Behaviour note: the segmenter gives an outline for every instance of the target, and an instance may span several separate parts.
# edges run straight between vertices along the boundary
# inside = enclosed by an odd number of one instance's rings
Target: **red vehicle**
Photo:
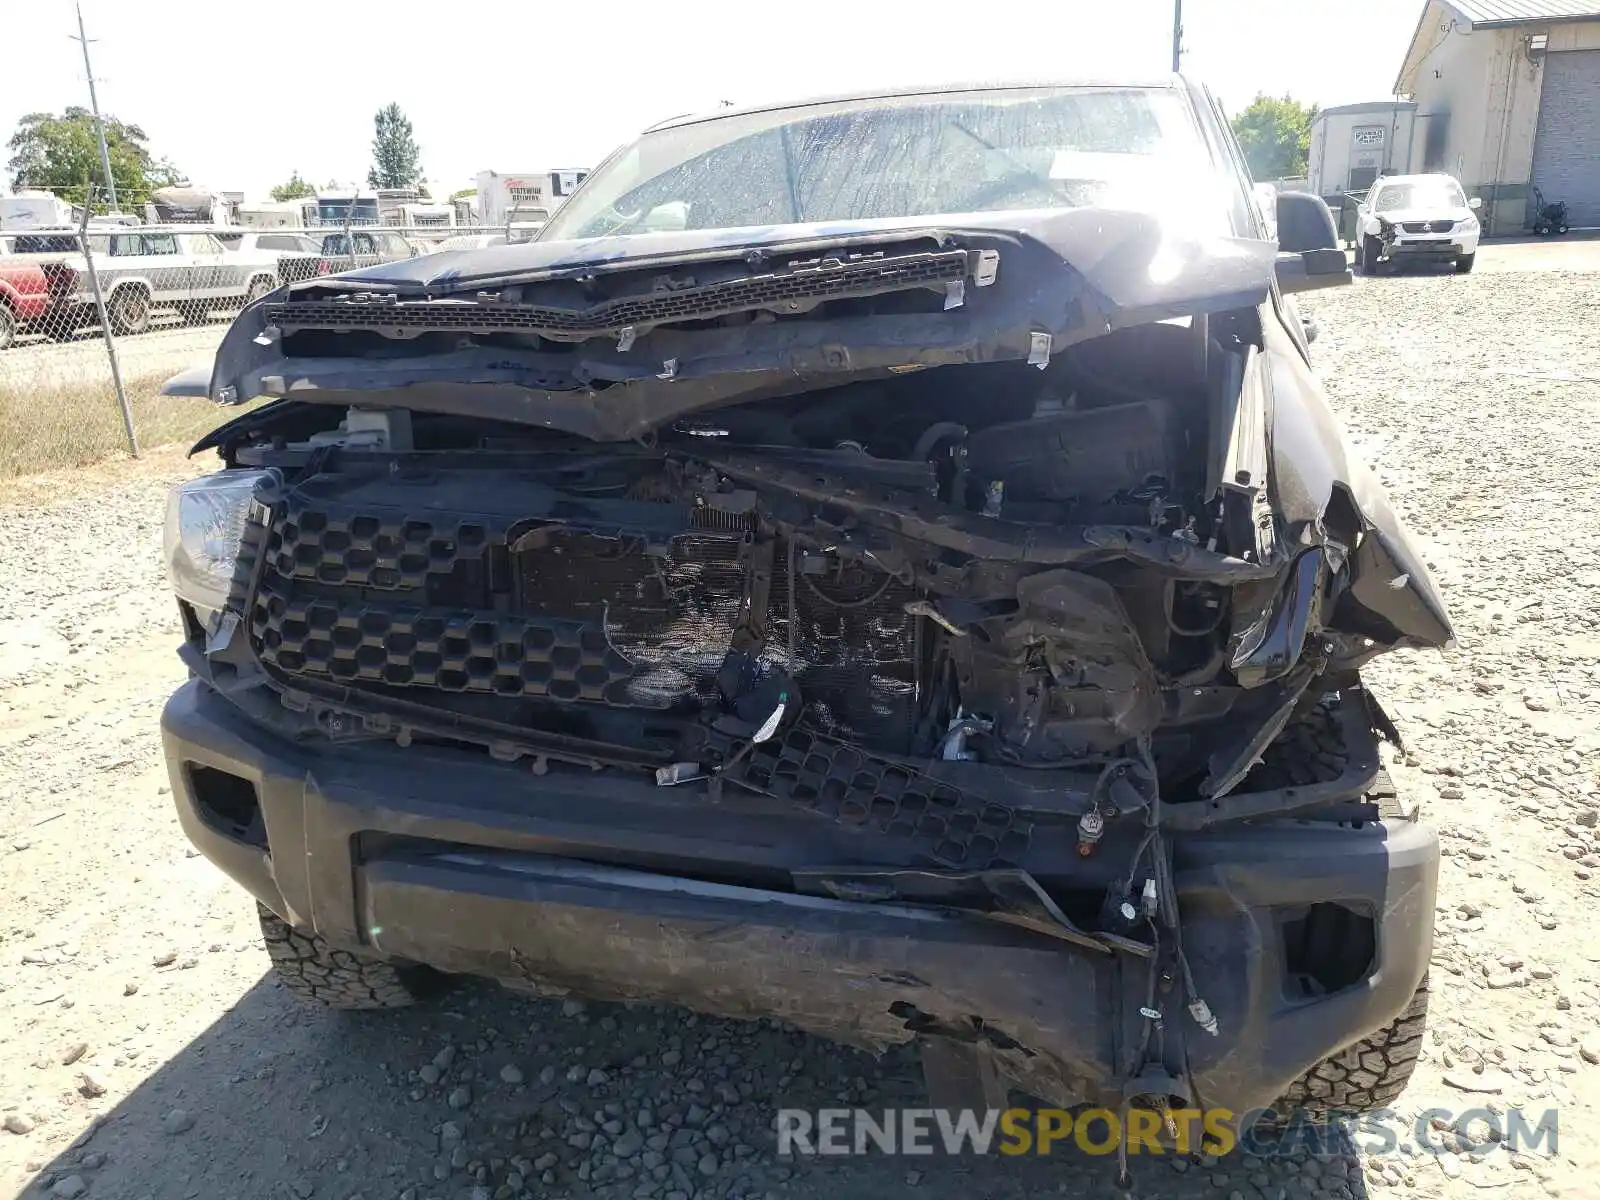
[[[0,254],[0,350],[8,348],[19,334],[35,329],[48,331],[49,315],[73,290],[75,273],[69,265],[62,262],[33,258],[27,254]],[[0,250],[14,249],[0,244]]]

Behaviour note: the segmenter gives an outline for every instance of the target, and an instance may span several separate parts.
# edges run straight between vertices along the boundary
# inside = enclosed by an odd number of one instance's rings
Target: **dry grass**
[[[69,467],[0,479],[0,520],[8,510],[37,509],[68,504],[84,497],[107,492],[148,481],[168,483],[212,471],[220,467],[220,461],[213,453],[187,457],[190,442],[183,441],[152,448],[142,447],[140,457],[135,459],[125,454],[103,459],[88,466]]]
[[[0,378],[0,480],[87,466],[110,459],[128,459],[128,447],[121,414],[110,380],[54,380],[42,377],[26,381]],[[172,371],[127,379],[126,390],[142,452],[180,442],[185,450],[197,438],[241,410],[221,410],[200,397],[163,397],[158,390]]]

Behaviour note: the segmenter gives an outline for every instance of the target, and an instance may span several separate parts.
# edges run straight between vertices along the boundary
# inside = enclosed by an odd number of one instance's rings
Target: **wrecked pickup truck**
[[[1315,197],[1280,194],[1271,241],[1237,148],[1208,91],[1180,77],[1147,85],[940,89],[729,112],[657,126],[594,172],[533,243],[451,253],[290,285],[243,310],[204,377],[171,383],[225,405],[269,398],[204,438],[226,467],[173,491],[165,540],[192,676],[164,708],[165,750],[186,835],[258,901],[268,949],[288,989],[336,1008],[401,1006],[453,975],[482,975],[538,994],[665,1002],[733,1018],[767,1017],[868,1049],[917,1041],[939,1104],[992,1105],[1011,1088],[1059,1105],[1364,1108],[1397,1095],[1421,1043],[1438,844],[1380,769],[1379,739],[1399,737],[1360,677],[1364,663],[1398,647],[1447,647],[1452,628],[1420,555],[1373,479],[1350,455],[1312,372],[1291,293],[1350,279],[1326,209]]]

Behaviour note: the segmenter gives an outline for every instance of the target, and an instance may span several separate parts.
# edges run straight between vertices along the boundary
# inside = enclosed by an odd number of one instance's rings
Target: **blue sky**
[[[311,181],[365,178],[374,111],[393,99],[411,116],[430,181],[447,190],[468,186],[480,168],[510,171],[587,166],[655,120],[732,101],[740,104],[871,87],[944,81],[1160,74],[1170,66],[1171,0],[988,0],[969,6],[889,0],[809,0],[780,7],[728,0],[559,4],[480,0],[468,6],[404,1],[389,5],[137,4],[122,0],[83,0],[103,111],[144,127],[154,153],[170,158],[197,183],[259,196],[298,168]],[[1210,83],[1233,112],[1262,90],[1328,105],[1387,98],[1423,0],[1185,0],[1185,69]],[[88,102],[71,0],[13,0],[0,18],[0,39],[8,48],[0,78],[0,139],[7,139],[22,114]]]

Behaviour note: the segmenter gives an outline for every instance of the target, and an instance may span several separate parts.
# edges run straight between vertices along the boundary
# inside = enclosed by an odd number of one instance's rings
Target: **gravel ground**
[[[198,467],[161,452],[137,463],[0,489],[0,1120],[0,1180],[29,1195],[225,1200],[486,1200],[525,1195],[635,1199],[1098,1196],[1112,1190],[1110,1160],[778,1160],[771,1131],[774,1105],[921,1103],[916,1064],[902,1052],[877,1060],[775,1027],[698,1019],[679,1010],[537,1001],[470,984],[431,1008],[349,1017],[301,1008],[268,977],[252,905],[180,837],[160,760],[156,714],[181,673],[172,651],[178,633],[156,555],[165,487]],[[1444,832],[1433,1023],[1416,1080],[1401,1102],[1402,1136],[1425,1109],[1560,1108],[1560,1153],[1372,1154],[1353,1144],[1331,1159],[1136,1160],[1137,1195],[1264,1200],[1293,1197],[1593,1195],[1600,1164],[1600,945],[1585,928],[1596,902],[1600,647],[1592,600],[1600,581],[1600,301],[1595,276],[1553,272],[1372,280],[1304,303],[1323,323],[1314,358],[1343,416],[1432,556],[1458,624],[1460,648],[1445,654],[1394,655],[1371,674],[1408,739],[1393,773]]]

